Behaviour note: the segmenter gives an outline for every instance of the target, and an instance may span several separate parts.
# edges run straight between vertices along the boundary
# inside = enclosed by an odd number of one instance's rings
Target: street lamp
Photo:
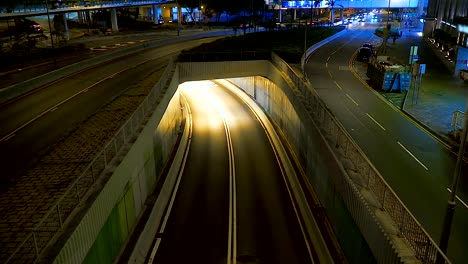
[[[52,53],[54,64],[54,68],[56,68],[57,67],[56,60],[54,52],[54,45],[52,31],[51,23],[50,18],[49,8],[48,4],[48,0],[45,0],[46,6],[46,8],[48,20],[49,31],[51,43]]]
[[[387,15],[387,26],[389,24],[390,16],[390,4],[391,0],[388,0],[388,4]]]
[[[451,229],[455,209],[456,199],[456,194],[458,183],[461,173],[462,165],[466,147],[468,127],[468,99],[467,101],[467,108],[464,117],[463,127],[462,132],[458,154],[453,176],[452,184],[444,220],[443,225],[439,247],[444,254],[448,253],[447,252],[448,245]],[[439,253],[435,264],[444,263],[443,257]]]

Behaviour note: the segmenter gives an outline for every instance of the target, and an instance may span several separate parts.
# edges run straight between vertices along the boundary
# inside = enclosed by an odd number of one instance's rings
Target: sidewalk
[[[436,47],[426,39],[421,38],[421,29],[412,29],[411,31],[405,30],[402,37],[393,44],[390,40],[387,47],[387,54],[392,58],[397,58],[401,64],[408,64],[409,58],[410,48],[413,44],[419,46],[418,52],[420,59],[420,63],[426,64],[426,74],[423,75],[422,80],[419,97],[417,98],[413,95],[413,91],[409,91],[404,105],[402,111],[406,113],[417,122],[445,142],[452,146],[458,144],[449,136],[449,132],[453,130],[451,123],[454,112],[458,110],[465,111],[468,94],[468,85],[458,78],[453,76],[446,67],[442,60],[444,55],[438,51]],[[379,91],[380,94],[386,98],[392,103],[401,109],[404,93],[400,94],[390,93]],[[365,73],[367,66],[360,63],[354,63],[354,69],[363,80],[369,80]]]

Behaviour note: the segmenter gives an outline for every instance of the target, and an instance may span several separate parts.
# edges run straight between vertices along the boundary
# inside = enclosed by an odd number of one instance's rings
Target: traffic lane
[[[360,108],[362,108],[362,112],[366,114],[365,119],[371,119],[376,125],[380,126],[394,138],[397,143],[402,145],[401,147],[410,152],[416,162],[421,163],[421,166],[427,167],[434,171],[431,177],[425,177],[424,180],[432,180],[431,184],[441,187],[442,192],[445,196],[445,189],[450,183],[449,177],[447,177],[447,171],[453,171],[453,160],[448,150],[436,141],[433,137],[422,131],[400,112],[391,107],[381,102],[385,102],[372,91],[362,86],[362,83],[353,76],[351,72],[341,70],[340,67],[349,61],[348,56],[335,56],[328,64],[327,70],[332,73],[334,86],[329,80],[325,80],[326,84],[320,84],[320,87],[327,87],[330,89],[344,93],[349,98],[343,98],[350,100]],[[343,54],[350,54],[354,51],[346,48],[342,49]],[[324,68],[311,67],[316,72]],[[322,58],[326,57],[325,53]],[[321,88],[318,92],[322,92]],[[394,111],[388,110],[394,109]],[[437,151],[432,150],[437,149]]]
[[[18,176],[35,158],[44,154],[63,138],[63,137],[71,132],[79,125],[85,121],[111,100],[124,92],[136,82],[141,82],[152,72],[156,69],[162,69],[169,59],[169,57],[159,59],[117,75],[113,78],[99,84],[85,92],[79,94],[60,106],[53,108],[38,119],[16,132],[6,140],[0,141],[0,166],[5,168],[0,177],[2,182],[7,182]],[[85,156],[79,162],[88,162],[93,158],[92,153],[86,153],[92,156]],[[97,152],[104,142],[95,142],[96,148],[92,151]],[[85,140],[92,140],[83,136],[83,144],[92,144]],[[124,120],[112,120],[116,124],[123,124]],[[123,106],[124,107],[136,108],[136,105]],[[68,157],[60,157],[62,163]],[[74,150],[70,148],[70,153]],[[109,139],[112,135],[113,134],[109,134]],[[115,130],[119,129],[118,125]]]
[[[223,121],[216,109],[210,103],[202,104],[191,98],[198,98],[193,93],[185,91],[193,115],[193,127],[192,142],[178,192],[165,229],[156,255],[154,263],[221,263],[226,262],[228,244],[229,200],[229,162],[227,142]]]
[[[88,118],[104,105],[130,87],[144,81],[155,70],[166,66],[169,59],[181,50],[211,41],[210,39],[190,41],[156,49],[144,53],[126,57],[111,64],[102,65],[96,69],[90,69],[55,83],[46,88],[23,97],[4,107],[0,113],[3,119],[1,128],[9,134],[2,134],[0,142],[0,165],[6,167],[0,177],[3,187],[7,187],[8,183],[26,169],[28,165],[39,155],[43,154],[71,131]],[[99,77],[102,73],[104,77]]]
[[[442,190],[442,197],[445,197],[446,188],[451,186],[455,161],[456,157],[454,152],[447,148],[427,132],[423,130],[413,121],[394,107],[390,107],[394,112],[388,110],[390,103],[375,95],[377,92],[366,87],[362,87],[362,83],[354,77],[352,73],[348,71],[343,71],[341,67],[346,63],[347,56],[336,56],[328,63],[328,69],[332,74],[335,87],[340,89],[344,93],[364,111],[377,124],[383,126],[390,136],[394,138],[397,143],[403,145],[406,151],[411,154],[416,161],[431,171],[432,176],[423,178],[427,181],[431,181],[431,185],[440,186]],[[468,186],[461,183],[459,192],[460,202],[467,201],[466,195]],[[344,54],[351,54],[353,50],[347,50],[345,46],[342,50]],[[464,172],[467,167],[466,159],[463,165]]]
[[[394,154],[389,157],[388,147],[383,147],[381,142],[366,144],[373,135],[366,136],[361,133],[351,133],[353,137],[365,152],[372,162],[379,170],[416,217],[437,241],[442,225],[442,221],[445,210],[447,197],[447,191],[446,187],[449,182],[452,163],[449,151],[438,143],[429,135],[421,131],[405,117],[392,109],[378,98],[369,89],[364,89],[360,83],[350,77],[348,72],[339,70],[336,66],[345,63],[345,56],[337,57],[335,65],[329,62],[328,66],[331,70],[330,76],[330,80],[319,82],[318,94],[330,93],[328,102],[337,102],[338,95],[335,90],[343,90],[347,95],[351,94],[348,99],[355,105],[379,113],[377,118],[361,115],[361,120],[371,119],[375,126],[379,127],[381,123],[392,128],[389,132],[400,136],[402,144],[396,142],[405,151],[399,155],[410,157],[406,160],[398,161],[393,158]],[[428,163],[436,172],[425,172],[416,166],[417,173],[407,170],[418,163],[415,156],[430,157],[434,158]],[[459,232],[450,239],[460,243],[466,245],[465,238]],[[315,75],[326,75],[323,71],[324,67],[313,67],[309,70],[315,71]],[[459,217],[465,219],[466,206],[460,206]],[[316,63],[324,62],[325,56],[317,58]],[[349,121],[349,117],[338,118],[343,122]],[[329,85],[333,82],[338,82],[334,89]],[[452,257],[457,253],[452,250],[448,252]],[[404,134],[400,131],[413,131]],[[394,148],[395,144],[390,144],[390,148]],[[378,147],[372,151],[373,145]],[[413,161],[408,164],[404,165],[407,161]],[[397,149],[395,153],[403,152]],[[434,153],[433,148],[439,149]],[[414,142],[418,142],[414,149]],[[394,134],[387,137],[395,137]],[[460,199],[456,202],[462,203]],[[362,97],[366,99],[356,99]],[[414,156],[412,152],[417,152]],[[397,164],[397,169],[393,164]],[[386,150],[383,154],[382,149]],[[364,96],[360,96],[361,92]]]
[[[359,110],[354,103],[345,96],[322,90],[320,96],[326,101],[328,106],[339,121],[343,125],[359,147],[363,150],[367,157],[404,203],[423,225],[432,235],[436,235],[441,225],[441,214],[434,214],[434,212],[442,212],[445,208],[444,200],[439,197],[446,195],[446,190],[440,185],[434,184],[429,180],[432,176],[404,149],[405,145],[401,145],[396,141],[385,131],[364,113]]]
[[[449,193],[445,187],[431,183],[438,175],[431,174],[426,171],[399,145],[384,140],[385,136],[381,135],[380,128],[371,121],[365,122],[365,116],[350,118],[350,114],[343,117],[336,115],[355,141],[366,154],[370,161],[379,171],[406,206],[431,236],[437,244],[438,242],[442,228]],[[465,257],[464,249],[468,243],[468,239],[463,231],[468,217],[466,200],[457,200],[456,211],[453,222],[448,253],[448,256],[457,263]],[[347,105],[346,109],[342,110],[352,112],[353,104],[351,101],[346,103],[345,98],[340,98],[344,103],[341,105]]]
[[[204,43],[216,40],[218,38],[209,38],[211,39],[192,40],[160,47],[154,49],[146,50],[142,52],[119,58],[108,63],[91,68],[57,81],[37,90],[20,97],[6,104],[0,105],[0,122],[2,125],[0,128],[0,140],[23,125],[61,104],[84,91],[92,89],[103,82],[113,78],[134,67],[139,67],[140,65],[182,50],[197,46]],[[135,77],[135,81],[140,80]]]
[[[385,129],[396,141],[400,142],[409,147],[410,151],[415,153],[419,160],[435,175],[439,175],[440,179],[435,178],[436,184],[449,185],[451,180],[445,176],[449,170],[452,172],[455,158],[454,153],[447,148],[446,145],[441,143],[430,134],[424,130],[413,121],[394,106],[390,106],[389,102],[379,96],[376,91],[364,86],[351,72],[337,70],[329,67],[333,77],[333,86],[351,98],[359,107],[363,112],[368,113],[374,118],[377,123],[381,124]]]
[[[213,90],[222,100],[224,105],[228,106],[229,111],[226,115],[226,119],[230,127],[234,149],[236,176],[237,204],[237,261],[254,261],[264,263],[311,263],[312,261],[306,246],[303,235],[279,166],[271,145],[260,122],[247,106],[234,95],[221,87],[213,86]]]

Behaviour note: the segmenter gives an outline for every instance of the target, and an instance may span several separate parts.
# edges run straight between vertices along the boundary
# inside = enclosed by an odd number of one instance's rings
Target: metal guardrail
[[[272,60],[273,64],[284,72],[292,80],[294,84],[301,92],[305,101],[312,110],[312,118],[320,129],[325,133],[332,146],[338,148],[342,155],[353,163],[355,171],[365,177],[366,180],[365,187],[373,193],[379,202],[381,210],[385,210],[390,216],[398,228],[399,234],[406,239],[411,247],[414,251],[417,259],[421,260],[422,263],[435,263],[439,253],[447,264],[451,263],[449,259],[443,254],[437,245],[395,193],[368,159],[364,153],[354,141],[344,128],[328,109],[324,103],[314,91],[310,85],[276,54],[272,54]],[[356,185],[363,185],[350,179]]]
[[[451,125],[453,130],[458,130],[463,128],[463,121],[466,113],[460,110],[457,110],[453,112],[453,115]]]
[[[135,111],[111,139],[96,156],[76,180],[71,185],[46,214],[39,221],[32,230],[9,257],[5,263],[14,263],[33,262],[38,258],[49,242],[57,233],[63,229],[65,223],[69,218],[75,208],[79,207],[80,203],[94,184],[95,184],[101,174],[114,166],[113,162],[124,145],[128,143],[133,139],[135,134],[153,111],[156,106],[158,95],[172,75],[175,68],[175,62],[171,60],[159,80]]]
[[[49,1],[49,11],[54,12],[58,10],[62,11],[76,11],[76,9],[97,9],[105,7],[118,7],[137,6],[146,5],[163,4],[175,2],[174,0],[152,0],[154,1],[148,0],[144,1],[140,0],[123,0],[103,1],[95,0],[93,1],[79,1],[71,4],[63,3],[57,6],[53,6],[52,1]],[[47,7],[44,1],[44,5],[31,5],[17,4],[14,8],[2,6],[0,2],[0,14],[8,14],[10,15],[27,13],[34,12],[47,12]]]

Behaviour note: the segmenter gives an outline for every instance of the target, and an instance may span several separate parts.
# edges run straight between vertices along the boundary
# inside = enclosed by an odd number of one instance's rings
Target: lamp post
[[[391,0],[388,0],[388,4],[387,15],[387,24],[386,22],[387,26],[388,26],[390,18],[390,4]]]
[[[56,60],[54,52],[54,45],[52,31],[51,23],[50,18],[49,8],[48,4],[48,0],[45,0],[46,6],[47,15],[48,21],[49,31],[51,43],[52,53],[52,55],[54,63],[54,68],[56,68],[57,67]]]
[[[448,253],[447,252],[448,244],[452,225],[456,202],[456,194],[458,183],[461,173],[462,165],[466,147],[468,127],[468,99],[467,101],[467,108],[464,117],[463,127],[457,159],[454,171],[452,183],[447,206],[440,240],[439,247],[444,254]],[[445,262],[442,256],[438,253],[436,264],[441,264]]]

